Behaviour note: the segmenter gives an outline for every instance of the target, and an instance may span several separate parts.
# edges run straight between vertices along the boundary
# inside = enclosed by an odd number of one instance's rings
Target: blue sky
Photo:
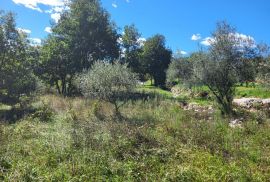
[[[270,44],[270,0],[166,0],[101,0],[102,4],[109,12],[113,21],[118,25],[120,29],[127,25],[134,23],[142,34],[142,37],[147,38],[157,33],[165,35],[168,47],[175,51],[180,49],[184,53],[190,53],[197,50],[200,45],[207,44],[207,37],[211,37],[211,33],[215,28],[216,21],[225,20],[235,26],[241,36],[246,37],[250,36],[258,43],[262,42]],[[0,0],[0,8],[9,11],[14,11],[17,15],[17,26],[30,32],[29,36],[37,41],[47,37],[51,23],[57,20],[62,9],[64,0]],[[47,32],[44,30],[47,26]]]

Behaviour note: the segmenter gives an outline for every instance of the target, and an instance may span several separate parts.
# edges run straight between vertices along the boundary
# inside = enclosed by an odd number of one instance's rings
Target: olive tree
[[[78,76],[78,80],[77,83],[80,90],[84,96],[88,98],[92,98],[112,103],[114,105],[116,114],[117,116],[120,115],[119,109],[127,100],[135,88],[137,83],[138,83],[136,74],[132,73],[125,63],[124,66],[118,62],[113,64],[103,61],[99,61],[94,63],[91,69],[85,72]]]
[[[209,42],[210,46],[208,52],[202,52],[197,54],[194,58],[194,73],[196,78],[209,88],[212,93],[215,97],[218,103],[223,114],[227,114],[229,115],[233,113],[232,104],[233,99],[235,92],[235,88],[241,77],[241,70],[245,68],[246,64],[242,62],[248,59],[252,59],[258,57],[258,51],[256,51],[257,47],[251,37],[247,37],[237,33],[235,29],[226,22],[218,22],[216,31],[213,34],[211,39]]]

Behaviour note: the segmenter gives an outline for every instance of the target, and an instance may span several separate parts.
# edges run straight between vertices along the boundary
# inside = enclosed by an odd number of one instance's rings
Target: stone
[[[241,119],[235,119],[229,122],[229,126],[232,128],[238,128],[236,127],[242,128],[243,118],[239,118]]]

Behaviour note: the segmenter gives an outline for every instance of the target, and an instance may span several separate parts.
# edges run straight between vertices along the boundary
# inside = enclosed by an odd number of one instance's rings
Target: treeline
[[[109,14],[101,5],[100,0],[73,0],[62,14],[59,23],[52,25],[52,32],[40,46],[32,46],[24,33],[17,30],[13,13],[0,13],[0,102],[12,101],[16,103],[22,95],[30,95],[41,83],[56,89],[59,94],[69,96],[82,92],[81,87],[96,89],[88,85],[84,86],[78,85],[78,78],[91,78],[86,76],[87,70],[91,69],[94,63],[99,62],[107,69],[107,63],[114,64],[122,64],[136,74],[136,79],[153,81],[155,86],[164,87],[173,82],[178,81],[191,85],[198,84],[206,85],[217,99],[223,113],[232,113],[232,101],[236,85],[240,82],[248,82],[253,81],[257,78],[269,82],[270,59],[265,56],[266,47],[257,45],[251,40],[244,39],[237,35],[237,30],[225,22],[218,23],[216,31],[212,34],[212,40],[209,49],[196,52],[185,58],[172,57],[172,52],[166,45],[166,41],[163,35],[158,34],[143,41],[140,33],[134,25],[125,26],[123,34],[119,34],[117,27],[110,18]],[[123,83],[128,87],[129,82],[123,79]],[[106,78],[106,72],[100,72]],[[115,65],[114,70],[119,69]],[[88,94],[93,92],[87,90]],[[119,84],[119,88],[124,86]],[[119,78],[118,74],[115,78]]]

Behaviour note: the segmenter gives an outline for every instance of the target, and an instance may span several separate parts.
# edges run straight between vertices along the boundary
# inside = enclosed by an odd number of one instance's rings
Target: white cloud
[[[209,46],[213,43],[214,43],[215,40],[211,37],[207,37],[202,41],[200,42],[202,45]]]
[[[61,7],[54,7],[53,10],[54,12],[61,13],[63,12],[65,8],[63,6]]]
[[[123,41],[122,37],[119,37],[117,40],[118,43],[121,44],[123,43]]]
[[[249,40],[254,41],[256,40],[252,37],[251,36],[239,33],[235,33],[234,36],[237,38],[239,38],[243,40]]]
[[[186,51],[180,50],[176,50],[175,55],[179,56],[183,55],[187,55],[188,53]]]
[[[38,46],[41,45],[42,41],[41,39],[37,38],[28,38],[29,42],[30,40],[30,45],[34,46]]]
[[[61,15],[60,13],[53,13],[52,15],[51,13],[51,17],[57,24],[60,19]]]
[[[188,54],[188,53],[184,51],[180,51],[181,54],[184,55]]]
[[[31,30],[22,28],[17,28],[18,31],[23,33],[30,34],[31,32]]]
[[[193,34],[191,38],[191,40],[196,41],[201,39],[201,35],[199,34]]]
[[[112,7],[117,8],[118,7],[116,3],[112,3]]]
[[[237,45],[235,46],[242,47],[254,47],[256,46],[256,42],[254,38],[251,36],[239,33],[236,33],[233,35],[237,42]]]
[[[44,11],[45,13],[52,14],[53,13],[53,9],[48,10]]]
[[[236,34],[230,34],[229,36],[237,42],[235,46],[238,47],[254,47],[256,46],[256,42],[254,38],[251,36],[239,33],[234,33]],[[203,39],[204,40],[200,42],[202,45],[209,46],[215,42],[215,39],[212,37],[207,37]]]
[[[43,12],[39,6],[37,5],[41,4],[39,5],[44,5],[54,7],[60,7],[64,6],[65,2],[65,0],[12,0],[15,4],[19,4],[25,6],[27,8],[28,8],[41,12]]]
[[[137,40],[137,41],[141,47],[144,46],[144,45],[146,41],[146,39],[142,37]]]
[[[51,27],[45,27],[44,31],[48,33],[52,33],[52,31]]]

